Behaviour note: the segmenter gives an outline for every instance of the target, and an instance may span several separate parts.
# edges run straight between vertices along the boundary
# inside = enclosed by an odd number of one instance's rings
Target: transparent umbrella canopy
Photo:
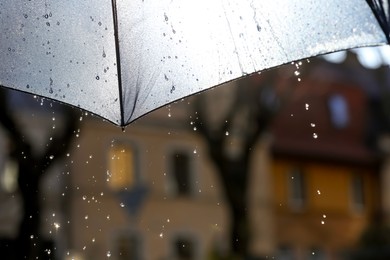
[[[388,1],[368,1],[330,0],[325,2],[310,0],[275,0],[271,1],[223,0],[174,1],[170,0],[150,1],[120,0],[104,1],[100,0],[66,1],[39,0],[35,1],[5,0],[0,2],[0,85],[59,101],[87,110],[118,125],[124,126],[145,114],[166,104],[223,83],[266,69],[290,62],[330,52],[362,46],[388,44]]]

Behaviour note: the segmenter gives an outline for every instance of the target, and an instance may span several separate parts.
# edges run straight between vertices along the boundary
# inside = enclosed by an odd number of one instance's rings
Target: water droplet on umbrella
[[[164,15],[165,21],[168,21],[169,20],[167,15],[166,14],[165,12]]]
[[[101,79],[100,78],[97,74],[96,79],[97,80]]]

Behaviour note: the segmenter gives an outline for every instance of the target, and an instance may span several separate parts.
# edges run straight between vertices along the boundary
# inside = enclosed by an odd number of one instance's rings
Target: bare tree
[[[249,210],[248,199],[248,182],[250,178],[250,162],[252,153],[258,139],[266,130],[283,100],[287,98],[291,89],[288,82],[293,74],[290,67],[282,71],[276,70],[264,72],[260,75],[256,74],[239,81],[236,87],[227,86],[217,90],[215,94],[198,95],[194,100],[194,119],[192,123],[196,128],[197,132],[203,137],[206,142],[210,157],[216,167],[229,208],[231,222],[230,235],[231,256],[241,259],[249,257],[248,248],[251,236],[248,215]]]
[[[34,152],[34,143],[26,138],[24,133],[19,124],[18,120],[8,104],[7,99],[7,91],[0,88],[0,124],[7,134],[10,142],[11,150],[10,156],[18,163],[18,186],[22,201],[23,213],[19,228],[19,232],[16,241],[17,248],[16,259],[38,259],[42,253],[42,246],[43,240],[40,231],[40,216],[41,210],[40,208],[41,196],[39,188],[41,180],[47,171],[54,163],[62,158],[67,153],[79,121],[76,118],[77,113],[74,109],[64,106],[62,110],[62,114],[64,119],[63,129],[57,133],[45,147],[43,153]]]

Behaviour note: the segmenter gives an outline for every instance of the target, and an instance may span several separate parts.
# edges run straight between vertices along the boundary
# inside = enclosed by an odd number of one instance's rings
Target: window
[[[352,209],[356,211],[361,211],[364,209],[365,205],[365,200],[364,185],[363,176],[362,176],[358,174],[354,174],[352,177],[351,182],[351,195]]]
[[[135,151],[133,145],[122,143],[112,145],[109,151],[109,162],[108,183],[110,187],[114,190],[119,191],[131,187],[135,184],[137,180],[136,171],[136,164]]]
[[[348,104],[346,100],[342,95],[338,94],[334,94],[329,98],[328,102],[330,113],[331,121],[334,127],[339,128],[344,128],[348,126],[349,120]]]
[[[308,253],[308,255],[306,259],[311,260],[325,260],[326,258],[325,252],[319,248],[317,247],[313,247]]]
[[[292,260],[296,259],[294,253],[294,252],[291,247],[290,247],[286,245],[283,245],[278,248],[277,255],[276,259],[283,260]]]
[[[9,192],[11,193],[16,191],[18,187],[17,186],[18,172],[18,168],[19,166],[17,162],[11,159],[7,159],[4,165],[2,174],[0,176],[0,183],[1,187],[4,191]]]
[[[116,238],[115,243],[115,251],[112,253],[116,254],[114,259],[119,260],[126,260],[130,259],[135,260],[141,259],[142,246],[141,245],[141,240],[138,234],[133,232],[127,233],[124,232]]]
[[[195,256],[195,244],[193,240],[190,237],[186,236],[179,236],[174,242],[174,259],[179,260],[189,260],[196,259]]]
[[[177,151],[172,154],[171,159],[171,174],[173,179],[174,185],[173,189],[174,189],[176,194],[180,196],[188,196],[192,194],[193,190],[192,188],[193,186],[191,175],[191,157],[189,152],[183,151]]]
[[[304,206],[306,198],[305,189],[305,184],[304,175],[303,171],[299,168],[294,168],[290,171],[288,180],[289,188],[289,201],[290,205],[293,209],[298,210],[302,208]]]

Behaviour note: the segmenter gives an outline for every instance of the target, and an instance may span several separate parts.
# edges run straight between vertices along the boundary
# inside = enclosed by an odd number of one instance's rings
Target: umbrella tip
[[[125,132],[126,128],[127,127],[123,126],[121,127],[123,134]]]

